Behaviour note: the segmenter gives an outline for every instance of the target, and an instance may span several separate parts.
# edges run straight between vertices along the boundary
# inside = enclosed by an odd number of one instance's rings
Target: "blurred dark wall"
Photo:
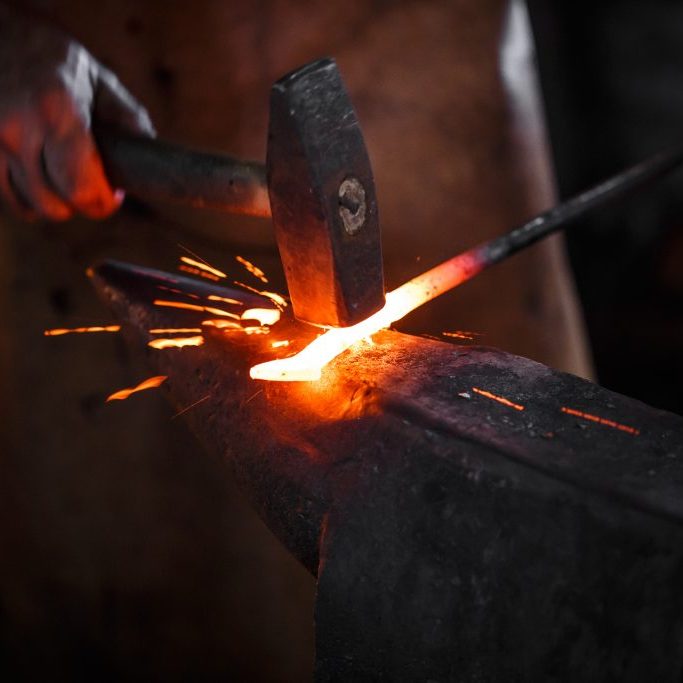
[[[683,4],[671,1],[626,1],[555,3],[544,0],[529,0],[548,119],[561,197],[568,197],[600,179],[665,148],[681,143],[683,114]],[[683,216],[683,169],[619,205],[602,211],[568,231],[568,245],[593,349],[599,382],[609,388],[640,399],[655,406],[683,414]]]

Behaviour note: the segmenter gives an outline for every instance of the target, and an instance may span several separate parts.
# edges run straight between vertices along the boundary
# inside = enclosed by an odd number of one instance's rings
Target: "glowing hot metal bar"
[[[399,287],[386,295],[386,304],[380,311],[351,327],[332,329],[316,339],[296,355],[256,365],[250,369],[251,378],[275,381],[313,381],[319,379],[324,366],[356,342],[385,328],[425,303],[470,279],[482,271],[565,226],[595,208],[605,204],[676,168],[683,159],[683,152],[679,149],[657,155],[646,161],[636,165],[532,219],[520,227],[448,260]]]

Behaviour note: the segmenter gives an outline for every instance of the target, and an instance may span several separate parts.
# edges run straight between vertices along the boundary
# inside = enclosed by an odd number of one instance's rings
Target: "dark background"
[[[554,3],[531,0],[530,5],[560,195],[566,198],[626,166],[681,142],[681,121],[683,117],[683,4],[676,2],[627,1]],[[678,413],[683,413],[683,188],[682,170],[619,205],[605,209],[567,231],[568,246],[594,354],[598,381],[606,387]]]

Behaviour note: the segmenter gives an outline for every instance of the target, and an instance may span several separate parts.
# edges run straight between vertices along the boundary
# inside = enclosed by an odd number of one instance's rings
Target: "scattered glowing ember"
[[[158,289],[161,290],[167,291],[169,292],[186,296],[193,299],[201,299],[198,295],[191,293],[175,288],[170,288],[159,284]]]
[[[223,297],[215,295],[209,295],[207,298],[212,301],[219,301],[231,304],[244,306],[244,302],[235,299]]]
[[[563,406],[561,409],[563,413],[574,416],[606,426],[631,434],[635,436],[639,435],[640,431],[636,428],[615,422],[615,421],[603,418],[587,413],[574,409]]]
[[[184,309],[189,310],[206,312],[214,315],[223,316],[239,320],[241,316],[216,308],[176,301],[156,300],[153,303],[158,306]]]
[[[475,337],[482,336],[478,333],[458,330],[459,331],[448,331],[442,332],[442,335],[448,337],[465,340],[474,341]]]
[[[243,329],[241,325],[238,323],[226,320],[211,320],[213,319],[201,321],[203,326],[207,326],[214,327],[220,329],[232,328],[233,329]]]
[[[198,336],[169,338],[161,338],[152,340],[148,342],[148,346],[157,349],[180,348],[191,346],[201,346],[204,342],[204,337],[198,334]]]
[[[181,256],[180,259],[183,263],[215,276],[219,278],[227,278],[226,274],[219,270],[200,260],[193,259],[186,256]]]
[[[242,320],[257,320],[262,325],[272,325],[276,323],[280,320],[281,314],[279,309],[253,308],[254,309],[249,309],[244,312],[241,317]]]
[[[225,333],[240,333],[248,335],[270,334],[270,328],[265,326],[248,326],[244,327],[240,326],[233,327],[228,327],[222,328]]]
[[[467,280],[483,269],[484,262],[476,252],[467,252],[457,256],[414,278],[386,295],[386,303],[382,309],[363,321],[351,327],[331,329],[314,340],[300,352],[288,358],[274,360],[254,366],[250,371],[251,378],[275,381],[313,381],[320,378],[322,368],[328,363],[359,340],[369,336],[390,325],[425,303]]]
[[[105,401],[108,402],[115,400],[125,400],[131,395],[135,393],[160,386],[167,378],[167,376],[153,376],[134,387],[120,390],[110,395]]]
[[[67,328],[61,328],[49,329],[44,331],[44,336],[58,336],[75,333],[88,333],[111,332],[119,332],[121,328],[120,325],[112,325],[108,326],[102,326],[84,327],[65,329]]]
[[[278,306],[283,309],[287,307],[288,304],[286,299],[281,295],[275,292],[265,291],[260,291],[257,289],[239,281],[234,281],[234,284],[245,289],[254,293],[268,298],[272,301]]]
[[[519,404],[514,403],[511,401],[505,398],[492,393],[485,390],[480,389],[476,387],[472,387],[472,391],[480,395],[495,401],[501,404],[519,411],[523,411],[525,407]]]
[[[187,273],[193,275],[205,278],[214,281],[214,282],[219,281],[219,277],[210,273],[191,266],[182,265],[179,266],[179,270]]]
[[[264,272],[259,268],[247,260],[240,256],[235,256],[236,261],[244,266],[246,270],[264,283],[268,283],[268,279],[266,277]]]
[[[150,334],[186,334],[201,333],[202,330],[199,328],[157,328],[148,330]]]
[[[286,347],[290,345],[290,340],[282,340],[278,341],[272,342],[271,347],[274,348],[281,348]]]

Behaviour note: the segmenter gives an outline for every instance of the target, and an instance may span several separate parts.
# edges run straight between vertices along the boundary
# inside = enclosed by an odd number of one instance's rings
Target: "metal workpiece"
[[[145,350],[152,372],[169,376],[164,388],[209,452],[226,460],[249,500],[272,531],[317,578],[316,629],[316,680],[536,681],[557,680],[680,681],[683,660],[683,418],[647,406],[583,380],[499,350],[452,344],[390,332],[375,334],[373,346],[359,345],[331,362],[317,383],[272,383],[250,380],[249,366],[279,354],[288,355],[310,340],[312,329],[285,317],[266,334],[252,336],[207,332],[202,347],[157,351],[146,346],[150,327],[196,327],[202,313],[153,306],[160,285],[195,294],[240,298],[251,295],[123,264],[103,264],[94,271],[93,283],[121,320],[131,345]],[[289,339],[289,347],[275,351],[272,341]]]
[[[340,327],[355,324],[381,308],[384,302],[383,270],[377,205],[372,170],[358,121],[336,65],[332,59],[323,59],[295,71],[276,82],[271,91],[267,163],[268,185],[276,235],[285,270],[296,317],[316,324]]]

